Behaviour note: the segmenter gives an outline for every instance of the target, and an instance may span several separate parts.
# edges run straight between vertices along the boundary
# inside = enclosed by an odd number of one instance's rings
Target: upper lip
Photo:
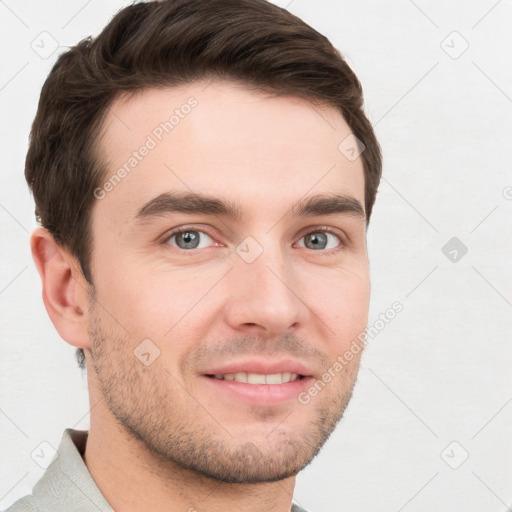
[[[202,374],[207,375],[214,375],[233,374],[242,372],[262,374],[295,373],[304,376],[312,376],[312,371],[306,365],[298,361],[286,359],[267,361],[260,359],[253,359],[242,361],[235,361],[210,368]]]

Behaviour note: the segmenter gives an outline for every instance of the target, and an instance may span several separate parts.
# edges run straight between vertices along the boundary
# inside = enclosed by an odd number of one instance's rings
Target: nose
[[[225,319],[232,329],[242,332],[254,334],[264,334],[269,337],[282,335],[282,333],[291,330],[296,330],[306,322],[310,313],[307,303],[307,297],[303,286],[309,281],[307,276],[300,276],[280,249],[270,251],[267,246],[261,255],[254,261],[249,263],[236,254],[234,267],[228,275],[224,286],[229,287],[226,291],[227,301],[224,309]]]

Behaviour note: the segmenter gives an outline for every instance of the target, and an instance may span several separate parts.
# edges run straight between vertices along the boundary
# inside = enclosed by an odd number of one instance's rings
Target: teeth
[[[252,384],[266,384],[266,376],[263,374],[248,373],[247,376],[247,383]]]
[[[234,374],[234,380],[238,382],[241,382],[246,383],[247,381],[247,374],[243,372],[239,372],[239,373]]]
[[[214,375],[215,378],[221,380],[233,381],[252,384],[278,384],[287,383],[298,379],[298,373],[289,373],[289,372],[274,374],[259,374],[253,373],[240,372],[233,374],[220,374]]]
[[[284,379],[284,375],[282,374],[272,374],[264,376],[263,376],[265,379],[265,383],[268,384],[279,384],[283,383]]]

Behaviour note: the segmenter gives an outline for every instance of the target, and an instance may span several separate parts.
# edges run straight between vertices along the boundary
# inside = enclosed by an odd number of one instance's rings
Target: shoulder
[[[28,495],[19,499],[7,509],[2,512],[39,512],[39,510],[35,504],[34,500],[32,495]]]
[[[298,505],[297,504],[292,502],[292,507],[290,512],[308,512],[307,510],[302,508]]]

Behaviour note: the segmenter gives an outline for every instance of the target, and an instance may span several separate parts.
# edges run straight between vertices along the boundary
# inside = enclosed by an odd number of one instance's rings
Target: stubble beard
[[[191,416],[185,400],[196,400],[183,389],[161,365],[154,363],[146,368],[133,354],[134,344],[109,322],[97,313],[94,301],[91,300],[89,332],[91,343],[90,353],[92,365],[101,395],[114,419],[160,468],[187,470],[212,480],[229,483],[251,484],[278,481],[295,475],[314,459],[339,422],[351,398],[357,375],[358,361],[338,382],[338,386],[333,382],[309,403],[311,420],[292,431],[289,426],[293,421],[293,413],[271,432],[259,439],[239,441],[229,433],[229,425],[219,425],[214,419],[215,411],[210,415],[201,406],[193,407],[199,414]],[[251,410],[252,417],[260,421],[271,418],[275,413],[274,408],[255,408]]]

